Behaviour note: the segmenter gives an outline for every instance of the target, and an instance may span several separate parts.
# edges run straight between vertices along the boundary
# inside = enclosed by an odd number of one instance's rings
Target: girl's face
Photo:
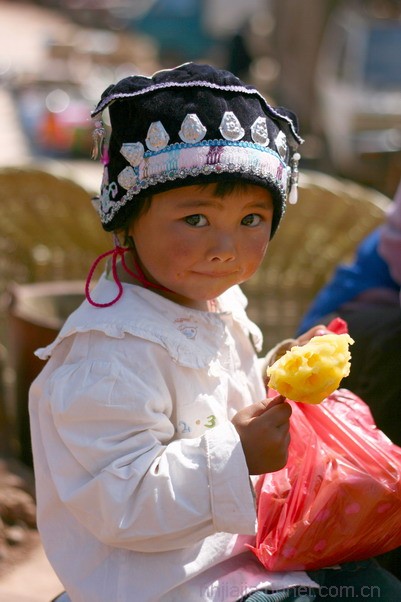
[[[129,233],[133,238],[140,264],[148,280],[168,288],[173,293],[161,292],[159,293],[183,305],[206,310],[208,300],[212,300],[234,285],[244,282],[254,274],[263,259],[269,242],[273,212],[273,203],[270,193],[265,189],[255,185],[239,188],[221,198],[214,195],[215,185],[210,184],[204,187],[194,185],[180,188],[154,195],[149,209],[130,226]]]

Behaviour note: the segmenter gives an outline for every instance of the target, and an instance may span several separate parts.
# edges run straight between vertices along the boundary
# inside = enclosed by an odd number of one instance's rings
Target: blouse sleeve
[[[381,238],[379,246],[379,252],[383,259],[387,262],[391,275],[396,282],[401,286],[401,180],[386,222],[382,229]]]
[[[73,514],[96,538],[109,545],[145,552],[172,550],[188,546],[216,532],[253,534],[255,530],[255,507],[244,455],[237,432],[228,419],[197,438],[175,439],[173,396],[178,391],[167,374],[163,374],[163,366],[172,364],[164,349],[143,340],[130,362],[113,352],[108,361],[89,359],[66,363],[56,369],[48,380],[43,394],[48,401],[51,420],[54,426],[54,438],[44,442],[52,476],[60,498]]]

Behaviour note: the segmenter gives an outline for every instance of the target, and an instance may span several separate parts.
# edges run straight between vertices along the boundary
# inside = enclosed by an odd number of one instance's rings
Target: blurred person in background
[[[365,238],[358,248],[353,263],[349,265],[340,265],[329,282],[318,294],[302,320],[298,330],[302,332],[318,323],[327,323],[336,315],[347,321],[350,336],[355,340],[352,350],[352,367],[350,375],[342,381],[342,386],[351,390],[368,403],[378,427],[386,433],[397,445],[401,445],[400,411],[401,407],[401,300],[400,292],[401,281],[401,180],[385,223]],[[401,578],[401,548],[382,557],[381,564]]]
[[[355,342],[352,352],[353,363],[351,374],[341,383],[363,398],[370,405],[378,426],[395,442],[401,446],[401,431],[399,421],[401,401],[401,317],[400,298],[401,276],[401,180],[385,224],[376,229],[363,240],[357,250],[353,263],[338,266],[332,278],[317,295],[299,325],[299,332],[303,332],[315,324],[329,321],[337,315],[347,321],[350,333]]]

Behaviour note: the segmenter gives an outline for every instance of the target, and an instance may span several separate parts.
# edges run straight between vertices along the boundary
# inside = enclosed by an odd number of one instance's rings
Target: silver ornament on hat
[[[124,157],[132,166],[137,167],[143,159],[144,153],[144,146],[140,141],[135,143],[123,143],[120,152]]]
[[[301,156],[300,154],[296,152],[293,155],[290,162],[290,185],[289,200],[288,198],[290,204],[296,204],[298,199],[298,189],[299,171],[298,167]]]
[[[278,152],[282,159],[285,159],[287,154],[287,141],[284,132],[280,131],[276,137],[274,142]]]
[[[152,122],[148,130],[146,139],[145,141],[148,149],[152,151],[159,151],[166,147],[169,140],[169,136],[163,125],[160,121]]]
[[[219,129],[224,139],[231,141],[237,141],[243,138],[245,132],[235,114],[231,111],[226,111],[223,116]]]
[[[137,184],[137,177],[134,170],[132,166],[127,166],[119,173],[117,178],[118,182],[123,188],[127,190],[131,188]]]
[[[187,143],[192,144],[199,142],[205,137],[207,130],[198,117],[195,113],[191,113],[187,114],[182,123],[179,135],[182,141]]]
[[[251,132],[252,140],[257,144],[264,146],[268,146],[269,142],[270,142],[268,134],[267,124],[267,120],[265,117],[259,116],[254,122],[251,127]]]
[[[95,128],[92,134],[93,141],[92,156],[91,154],[92,159],[96,159],[102,156],[104,140],[105,138],[105,129],[103,123],[101,119],[96,119],[95,124]]]

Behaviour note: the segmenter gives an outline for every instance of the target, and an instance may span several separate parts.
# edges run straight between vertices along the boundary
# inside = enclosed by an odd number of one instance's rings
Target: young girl
[[[97,208],[104,228],[116,234],[116,247],[110,252],[111,266],[92,291],[88,281],[86,301],[68,320],[53,344],[37,353],[48,362],[31,388],[30,404],[39,529],[47,555],[73,602],[188,602],[254,600],[313,600],[319,584],[303,572],[269,574],[245,545],[254,542],[256,516],[251,476],[278,470],[286,464],[291,406],[280,395],[267,402],[262,367],[255,353],[261,342],[261,332],[247,319],[245,299],[238,286],[256,272],[284,212],[288,191],[296,187],[299,136],[294,116],[285,109],[272,109],[258,92],[229,73],[205,65],[187,64],[148,77],[132,76],[107,89],[93,114],[97,119],[107,106],[110,112],[111,135]],[[319,331],[319,327],[301,337],[301,343]]]

